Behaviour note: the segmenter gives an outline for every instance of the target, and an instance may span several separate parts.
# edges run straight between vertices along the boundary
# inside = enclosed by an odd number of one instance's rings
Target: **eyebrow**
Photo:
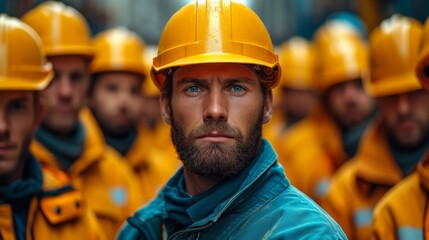
[[[28,103],[29,101],[28,97],[19,97],[17,98],[11,99],[10,102],[23,102]]]
[[[232,84],[239,83],[243,83],[251,85],[256,85],[257,83],[258,82],[254,80],[246,77],[240,77],[236,78],[232,78],[224,80],[224,81],[227,85]],[[212,81],[207,79],[189,78],[184,78],[177,81],[177,86],[180,86],[191,83],[198,84],[208,84],[209,81]]]

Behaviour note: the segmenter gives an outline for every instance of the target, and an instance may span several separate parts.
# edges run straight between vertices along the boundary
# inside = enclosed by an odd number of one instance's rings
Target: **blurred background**
[[[274,45],[279,45],[293,36],[300,36],[310,40],[314,32],[325,20],[340,12],[353,13],[361,18],[368,33],[384,19],[395,13],[400,13],[406,16],[411,16],[423,22],[429,15],[429,0],[423,0],[263,0],[238,0],[253,9],[260,17],[270,32]],[[76,8],[88,19],[93,35],[110,27],[122,25],[140,34],[148,45],[156,45],[165,24],[175,11],[192,0],[63,0],[63,2]],[[5,12],[10,15],[19,17],[43,0],[0,0],[0,12]]]

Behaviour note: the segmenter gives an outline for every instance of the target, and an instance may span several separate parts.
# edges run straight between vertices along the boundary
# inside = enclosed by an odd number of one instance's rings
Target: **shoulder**
[[[348,188],[353,187],[356,181],[357,173],[357,164],[356,159],[351,159],[342,165],[336,172],[333,176],[332,179],[331,188],[346,187]]]
[[[275,238],[298,239],[314,239],[315,237],[321,239],[346,239],[345,235],[337,223],[323,210],[312,200],[293,186],[289,186],[272,201],[267,204],[257,215],[263,215],[261,216],[256,216],[255,221],[258,221],[262,223],[268,221],[275,221],[270,225],[274,227],[270,232],[270,236]]]
[[[396,238],[401,239],[406,239],[410,238],[417,239],[422,239],[424,230],[424,217],[426,214],[426,196],[427,194],[421,186],[418,175],[417,173],[414,173],[390,190],[380,201],[375,207],[371,234],[373,239],[392,239]]]
[[[107,168],[113,174],[116,172],[121,175],[125,174],[131,171],[132,171],[131,166],[128,164],[127,159],[120,155],[116,150],[111,147],[107,145],[106,145],[102,148],[104,149],[102,157],[102,161],[100,161],[100,163],[103,168]],[[115,169],[115,171],[110,170]]]
[[[162,233],[164,204],[163,200],[162,191],[154,200],[134,213],[134,215],[128,218],[121,228],[117,236],[117,240],[144,239],[161,239]]]
[[[407,215],[414,215],[411,217],[415,217],[416,213],[421,212],[422,216],[424,211],[426,198],[426,193],[422,187],[417,172],[415,172],[404,180],[398,184],[389,191],[385,195],[380,201],[377,205],[374,212],[374,216],[381,215],[388,213],[391,217],[406,218]],[[405,211],[404,206],[408,206]]]

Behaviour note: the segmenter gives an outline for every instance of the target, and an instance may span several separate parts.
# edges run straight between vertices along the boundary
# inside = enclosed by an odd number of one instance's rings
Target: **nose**
[[[360,87],[358,82],[347,82],[349,83],[345,83],[344,88],[344,95],[349,97],[353,97],[363,91],[364,90]]]
[[[222,94],[221,90],[212,90],[205,96],[204,103],[203,107],[204,107],[203,115],[204,121],[222,121],[226,122],[228,117],[228,104],[227,97]]]
[[[409,113],[411,108],[409,98],[407,94],[399,94],[401,95],[397,96],[397,108],[399,113],[401,114],[405,114]]]
[[[57,84],[59,96],[62,98],[71,98],[71,95],[73,91],[72,84],[70,78],[64,76],[59,79],[58,80]]]

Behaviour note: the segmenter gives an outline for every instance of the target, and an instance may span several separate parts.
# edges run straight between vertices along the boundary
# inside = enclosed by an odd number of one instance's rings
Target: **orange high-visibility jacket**
[[[71,178],[72,183],[77,189],[81,190],[87,200],[89,206],[95,213],[100,224],[108,239],[113,239],[123,222],[136,210],[143,205],[143,195],[136,175],[121,156],[113,149],[105,144],[103,136],[97,124],[90,111],[86,108],[81,110],[80,117],[85,129],[85,140],[83,153],[72,165],[69,169],[65,170]],[[31,145],[31,151],[41,163],[61,168],[54,155],[49,152],[42,144],[34,140]]]
[[[287,120],[284,116],[280,110],[274,110],[274,112],[272,116],[272,118],[268,123],[263,126],[263,135],[271,144],[276,150],[280,148],[282,144],[283,139],[287,132]]]
[[[147,134],[147,130],[139,127],[137,138],[125,156],[126,159],[137,175],[140,181],[139,182],[143,191],[144,199],[144,203],[148,203],[152,198],[156,196],[159,191],[170,178],[178,168],[176,158],[172,159],[172,156],[155,145],[152,138]]]
[[[427,154],[425,160],[418,165],[417,171],[413,173],[408,177],[389,191],[380,201],[375,208],[370,239],[394,239],[403,240],[408,239],[425,240],[429,239],[429,188],[429,157]]]
[[[347,163],[341,167],[334,177],[326,198],[322,201],[321,206],[340,224],[347,236],[351,239],[367,239],[369,236],[372,219],[373,208],[382,197],[390,188],[403,179],[403,174],[393,157],[388,146],[386,129],[383,123],[377,119],[370,127],[362,139],[361,144],[356,156]]]
[[[330,183],[331,178],[340,165],[344,163],[348,158],[342,143],[340,131],[334,121],[323,108],[319,106],[310,116],[304,119],[291,128],[285,138],[281,143],[281,147],[276,148],[279,154],[279,161],[284,167],[286,173],[292,184],[317,202],[324,198]]]
[[[42,165],[43,183],[43,192],[38,196],[33,197],[30,203],[27,226],[26,237],[27,240],[38,239],[59,239],[64,240],[73,239],[85,239],[92,240],[105,239],[104,234],[93,212],[87,206],[86,201],[83,197],[81,192],[76,190],[71,187],[69,179],[65,173],[57,169],[47,166]],[[13,223],[12,208],[9,204],[0,204],[0,239],[12,240],[16,239]]]

